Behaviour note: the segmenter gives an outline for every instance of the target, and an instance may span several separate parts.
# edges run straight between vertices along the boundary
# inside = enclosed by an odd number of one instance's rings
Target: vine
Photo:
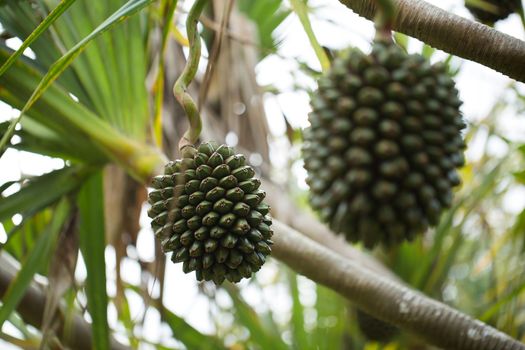
[[[199,138],[202,128],[202,120],[196,103],[188,92],[188,86],[195,77],[199,64],[201,53],[201,48],[200,37],[197,28],[199,17],[203,10],[208,0],[197,0],[192,7],[188,15],[186,25],[187,35],[189,42],[189,56],[185,67],[182,73],[177,80],[174,86],[173,91],[174,95],[186,113],[189,122],[189,126],[179,142],[179,148],[181,149],[189,145],[193,145]]]

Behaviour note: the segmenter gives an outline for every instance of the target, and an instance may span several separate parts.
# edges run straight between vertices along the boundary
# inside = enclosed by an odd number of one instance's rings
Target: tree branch
[[[336,291],[353,302],[362,310],[379,319],[398,326],[423,338],[431,344],[448,349],[473,350],[524,350],[525,345],[515,340],[503,333],[444,304],[427,297],[421,293],[398,283],[337,254],[278,221],[274,220],[273,227],[274,231],[272,255],[303,275]]]
[[[72,349],[85,350],[92,350],[92,339],[91,326],[78,314],[74,315],[71,324],[65,325],[65,311],[60,307],[56,315],[59,322],[59,326],[57,331],[57,335],[65,345]],[[36,283],[32,283],[26,291],[17,308],[17,310],[25,322],[39,329],[41,329],[46,301],[46,297],[42,289]],[[3,252],[0,255],[0,299],[4,295],[10,284],[18,272],[17,263]],[[111,350],[129,350],[129,347],[123,345],[111,338]]]
[[[269,181],[264,181],[263,185],[267,194],[266,200],[272,207],[272,214],[275,218],[283,220],[295,230],[274,219],[274,241],[273,256],[284,262],[292,268],[317,282],[325,285],[346,297],[358,307],[379,319],[392,323],[425,338],[430,343],[456,349],[483,349],[478,342],[487,342],[486,349],[524,349],[523,344],[519,343],[500,332],[449,307],[425,296],[409,287],[395,274],[372,256],[351,246],[341,236],[337,236],[312,216],[298,209],[294,203],[285,195],[285,191]],[[506,339],[500,348],[491,342],[491,338],[498,338],[501,334]],[[323,253],[335,258],[338,263],[317,260]],[[472,343],[461,344],[469,336],[476,341]],[[316,274],[327,275],[329,282],[318,278]],[[341,261],[351,264],[351,269],[345,267]],[[291,240],[292,244],[283,244],[282,240]],[[310,266],[305,265],[303,260],[308,260]],[[385,305],[389,308],[388,312],[384,311]],[[366,303],[361,302],[363,298],[367,299]],[[296,234],[302,236],[297,240]],[[304,244],[311,249],[306,250]],[[370,303],[373,310],[368,309]]]
[[[434,47],[463,58],[469,59],[494,69],[516,80],[525,82],[525,42],[482,24],[466,19],[443,10],[424,1],[410,0],[393,0],[397,7],[397,16],[393,24],[393,29],[418,39]],[[375,1],[369,0],[340,0],[340,2],[358,14],[370,20],[374,18],[376,10]]]

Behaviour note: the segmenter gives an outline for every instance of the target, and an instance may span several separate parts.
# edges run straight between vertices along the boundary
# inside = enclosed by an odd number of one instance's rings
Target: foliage
[[[405,349],[423,346],[415,337],[403,333],[386,346],[368,342],[358,330],[354,306],[332,291],[298,275],[274,261],[269,262],[255,280],[217,289],[207,284],[199,285],[199,298],[205,297],[210,313],[208,320],[201,314],[199,326],[169,309],[169,300],[183,297],[179,288],[167,289],[165,259],[157,245],[153,259],[145,259],[136,253],[141,239],[150,234],[148,224],[140,221],[146,195],[141,184],[165,158],[155,144],[162,144],[162,136],[180,134],[182,114],[169,110],[169,75],[185,65],[174,53],[182,49],[170,35],[180,29],[169,30],[185,15],[184,6],[173,0],[151,1],[142,0],[74,1],[45,0],[41,1],[0,1],[0,23],[4,31],[0,40],[0,100],[22,112],[14,122],[0,123],[0,134],[5,136],[7,151],[20,150],[64,160],[64,167],[41,176],[22,178],[0,185],[0,220],[7,234],[7,242],[0,247],[0,253],[13,257],[23,265],[1,300],[0,321],[20,331],[15,335],[0,333],[0,338],[13,344],[32,344],[44,341],[66,341],[32,328],[14,312],[24,291],[39,278],[56,279],[49,265],[57,251],[61,249],[59,236],[77,214],[79,218],[78,234],[81,258],[76,270],[86,269],[86,277],[77,277],[58,298],[74,313],[90,317],[96,349],[108,349],[115,335],[133,348],[284,349],[292,348],[343,349]],[[407,283],[523,341],[525,337],[525,276],[523,272],[525,209],[509,207],[508,203],[522,194],[525,178],[525,141],[509,138],[499,122],[501,115],[523,111],[525,98],[521,86],[512,83],[503,91],[501,100],[480,120],[471,120],[466,137],[468,143],[475,143],[482,155],[470,155],[462,172],[463,186],[457,194],[454,207],[443,215],[440,225],[426,236],[390,251],[378,249],[372,252]],[[258,31],[252,43],[259,51],[259,61],[279,54],[279,28],[292,12],[282,0],[253,1],[238,0],[234,11],[244,14]],[[316,13],[304,1],[296,0],[301,20],[320,55],[309,19]],[[291,167],[285,168],[294,196],[304,198],[307,192],[297,189],[297,179],[290,170],[301,162],[290,155]],[[147,330],[151,315],[158,315],[157,328],[170,330],[168,337],[148,337]],[[7,45],[10,37],[25,40],[33,56],[23,47],[16,53]],[[449,56],[449,71],[461,74],[461,67]],[[436,51],[425,45],[421,54],[433,60]],[[396,40],[406,48],[413,41],[398,34]],[[309,83],[297,80],[296,89],[301,92],[308,90]],[[138,268],[131,283],[125,265]],[[299,147],[300,139],[292,137],[292,151]],[[165,42],[159,45],[159,34],[165,29]],[[306,73],[316,70],[301,62]],[[288,124],[289,135],[298,133]],[[212,43],[207,43],[207,52],[212,52]],[[494,153],[494,144],[504,151]],[[157,57],[166,50],[166,59]],[[9,125],[15,137],[9,138]],[[116,162],[121,168],[107,165]],[[247,105],[252,101],[235,101]]]

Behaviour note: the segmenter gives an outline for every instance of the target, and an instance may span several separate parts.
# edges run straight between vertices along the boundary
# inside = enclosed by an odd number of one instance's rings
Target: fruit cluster
[[[380,242],[388,246],[411,238],[437,222],[443,209],[451,205],[453,187],[459,185],[460,181],[456,168],[464,164],[462,130],[465,126],[459,108],[461,104],[455,85],[443,64],[430,65],[421,55],[409,55],[393,43],[375,42],[370,55],[355,49],[347,50],[334,60],[332,68],[318,83],[318,90],[312,94],[311,104],[313,109],[309,116],[311,126],[304,131],[303,155],[310,188],[310,203],[335,232],[344,233],[350,241],[362,241],[368,248]]]
[[[265,193],[259,189],[261,182],[254,177],[255,173],[252,167],[246,165],[245,156],[235,153],[231,147],[209,143],[202,143],[197,149],[189,145],[183,149],[183,159],[168,163],[165,167],[165,174],[154,178],[152,182],[153,191],[149,195],[150,209],[148,214],[152,219],[152,224],[156,237],[160,239],[162,247],[165,252],[173,251],[172,262],[182,262],[185,274],[195,270],[198,281],[211,280],[220,285],[225,279],[236,283],[243,278],[248,278],[264,264],[267,255],[271,253],[271,219],[268,215],[270,207],[263,202]]]

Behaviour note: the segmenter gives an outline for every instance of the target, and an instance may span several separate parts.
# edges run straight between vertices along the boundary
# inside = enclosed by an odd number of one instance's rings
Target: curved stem
[[[197,106],[190,95],[187,90],[188,86],[196,75],[201,55],[201,46],[199,34],[197,30],[198,19],[208,0],[197,0],[192,7],[187,17],[186,27],[188,39],[190,43],[189,56],[185,67],[182,73],[177,80],[174,86],[173,91],[176,98],[186,112],[190,124],[188,129],[183,136],[178,146],[181,148],[189,144],[193,144],[198,140],[202,127],[202,121]]]

